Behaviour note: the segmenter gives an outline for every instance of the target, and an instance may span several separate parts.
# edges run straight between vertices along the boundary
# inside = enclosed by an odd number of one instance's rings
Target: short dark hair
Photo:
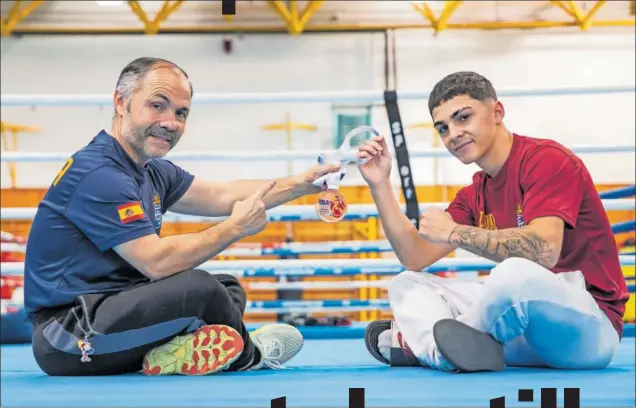
[[[179,70],[189,81],[191,98],[193,95],[193,88],[186,71],[173,62],[164,59],[151,57],[140,57],[127,64],[121,72],[117,81],[116,90],[120,92],[125,99],[129,99],[141,80],[159,64],[167,64]]]
[[[486,78],[478,73],[465,71],[456,72],[446,76],[435,85],[429,97],[428,102],[429,113],[432,115],[433,110],[445,102],[461,95],[467,95],[476,100],[483,101],[490,99],[497,100],[497,94],[491,82]]]

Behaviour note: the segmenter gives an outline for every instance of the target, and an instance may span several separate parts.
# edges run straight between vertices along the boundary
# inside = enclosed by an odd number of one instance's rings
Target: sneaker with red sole
[[[244,342],[238,331],[228,326],[222,325],[206,325],[191,333],[175,337],[170,341],[149,351],[143,359],[143,372],[147,375],[205,375],[220,372],[227,369],[231,364],[239,358],[244,348]]]

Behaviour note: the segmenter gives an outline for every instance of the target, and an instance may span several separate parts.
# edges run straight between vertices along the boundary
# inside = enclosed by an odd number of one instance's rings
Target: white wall
[[[120,70],[130,60],[143,55],[160,56],[177,62],[189,72],[197,93],[224,92],[342,91],[382,89],[384,85],[383,70],[383,38],[381,34],[358,33],[354,34],[309,34],[296,38],[280,35],[248,35],[235,41],[235,51],[230,56],[222,53],[219,35],[184,36],[29,37],[2,40],[2,94],[29,93],[77,94],[82,93],[111,94]],[[488,76],[498,88],[550,88],[563,86],[584,87],[635,84],[634,30],[613,31],[597,29],[589,33],[548,31],[479,32],[447,31],[434,38],[430,31],[398,31],[396,40],[399,89],[428,91],[443,75],[458,70],[475,70]],[[260,126],[284,120],[287,111],[295,121],[317,125],[318,132],[297,132],[292,145],[299,149],[330,149],[333,141],[333,112],[330,104],[254,104],[250,105],[197,105],[193,111],[178,151],[245,150],[285,149],[284,133],[261,131]],[[533,136],[553,138],[568,145],[587,144],[635,144],[634,93],[605,95],[504,98],[508,125],[513,131]],[[88,142],[99,129],[109,127],[113,108],[107,106],[74,108],[36,106],[32,108],[2,107],[2,120],[44,127],[41,134],[21,136],[20,151],[71,152]],[[194,174],[221,179],[240,177],[259,178],[285,175],[286,163],[190,163],[181,163]],[[634,157],[632,153],[583,156],[597,183],[634,182]],[[47,187],[62,163],[46,164],[19,164],[19,186]],[[475,167],[462,165],[450,158],[440,162],[443,183],[456,184],[469,182]],[[424,101],[402,101],[401,110],[405,126],[430,119]],[[416,184],[431,184],[433,180],[432,159],[413,159]],[[429,130],[407,130],[409,148],[432,147]],[[388,135],[385,109],[380,107],[373,110],[374,125]],[[346,179],[348,185],[360,182],[354,168]],[[9,186],[9,175],[3,163],[2,186]],[[311,163],[296,162],[294,171],[300,171]]]

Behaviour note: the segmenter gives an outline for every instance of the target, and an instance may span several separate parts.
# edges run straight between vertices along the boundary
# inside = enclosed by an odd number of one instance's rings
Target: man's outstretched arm
[[[268,180],[237,180],[225,182],[217,182],[200,179],[195,179],[188,190],[169,210],[178,213],[203,216],[225,216],[230,214],[235,203],[248,197],[268,182]],[[273,208],[305,195],[318,193],[322,190],[311,183],[327,173],[338,171],[340,167],[336,165],[318,165],[299,175],[276,179],[276,185],[263,200],[267,209]]]

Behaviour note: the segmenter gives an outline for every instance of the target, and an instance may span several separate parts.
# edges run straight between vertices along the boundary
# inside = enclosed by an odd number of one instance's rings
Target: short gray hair
[[[433,110],[438,107],[443,103],[458,96],[467,95],[476,100],[483,101],[488,99],[497,100],[497,94],[491,82],[483,76],[474,72],[463,71],[456,72],[446,76],[435,85],[429,97],[428,102],[429,113],[432,115]]]
[[[129,105],[133,94],[138,87],[141,80],[159,64],[166,64],[172,66],[177,69],[189,80],[191,98],[193,94],[193,88],[187,73],[183,69],[173,62],[164,59],[151,57],[142,57],[134,60],[125,66],[119,76],[116,86],[116,91],[126,100],[128,105]]]

